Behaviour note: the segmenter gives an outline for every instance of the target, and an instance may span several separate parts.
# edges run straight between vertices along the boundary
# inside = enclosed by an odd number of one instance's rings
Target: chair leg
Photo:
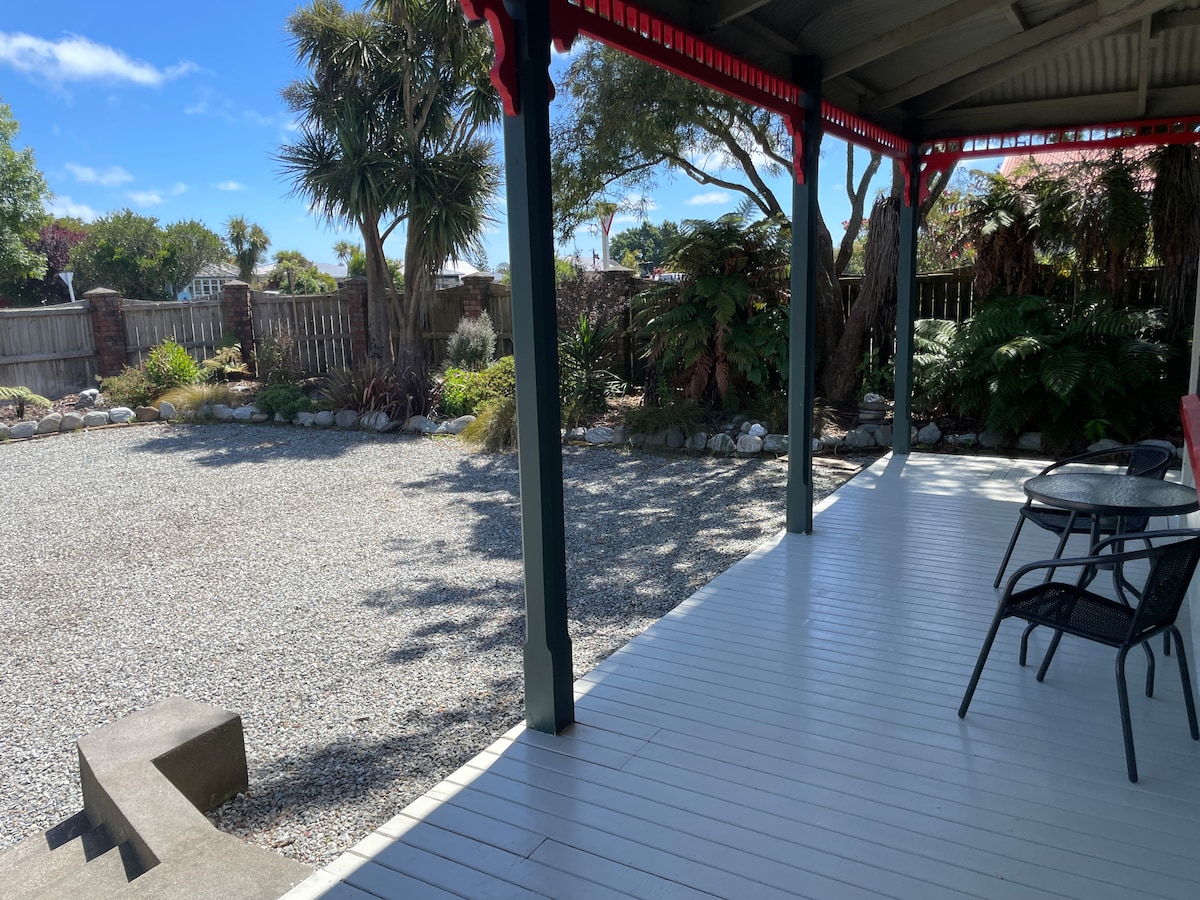
[[[1128,777],[1131,782],[1136,783],[1138,779],[1128,700],[1128,694],[1125,677],[1125,663],[1128,647],[1122,647],[1118,653],[1116,661],[1116,676],[1122,728],[1123,732]]]
[[[1064,551],[1077,519],[1077,511],[1071,511],[1067,524],[1063,531],[1052,558],[1055,559],[1060,559]],[[1047,583],[1053,578],[1054,570],[1048,569],[1044,578],[1044,582]],[[1086,570],[1080,575],[1080,586],[1085,586],[1084,578],[1087,574]]]
[[[1181,635],[1177,627],[1171,625],[1166,635],[1174,637],[1183,689],[1186,710],[1188,717],[1190,733],[1193,740],[1200,740],[1200,728],[1198,728],[1196,710],[1191,686],[1190,675]]]
[[[1031,634],[1037,626],[1037,623],[1029,622],[1023,631],[1020,644],[1019,661],[1019,666],[1025,666],[1027,661],[1028,641]]]
[[[1171,636],[1169,632],[1164,634],[1163,647],[1164,656],[1171,656]]]
[[[1019,515],[1018,520],[994,581],[994,589],[999,587],[1006,568],[1009,562],[1025,520],[1023,516]]]
[[[1001,623],[1004,617],[1005,603],[1003,598],[996,611],[984,641],[969,683],[958,710],[958,716],[964,719]]]
[[[1146,689],[1145,693],[1148,698],[1153,697],[1153,693],[1155,674],[1155,658],[1149,641],[1143,641],[1142,646],[1145,651],[1147,659]]]
[[[1052,639],[1037,674],[1036,679],[1039,683],[1043,681],[1063,634],[1061,630],[1056,629]]]

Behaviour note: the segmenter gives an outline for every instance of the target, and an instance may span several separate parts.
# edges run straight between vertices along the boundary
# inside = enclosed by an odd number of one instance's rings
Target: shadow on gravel
[[[248,463],[252,464],[281,460],[316,460],[337,459],[364,441],[403,440],[408,438],[387,437],[354,431],[322,431],[320,440],[314,440],[314,431],[290,426],[249,425],[187,425],[175,426],[131,446],[133,451],[160,454],[188,453],[198,466],[215,468]]]

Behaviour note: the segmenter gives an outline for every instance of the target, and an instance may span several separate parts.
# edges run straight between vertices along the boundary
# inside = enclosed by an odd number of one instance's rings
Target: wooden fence
[[[427,362],[431,369],[442,365],[446,357],[447,341],[464,316],[466,288],[456,287],[438,291],[427,310],[422,330]],[[509,355],[513,353],[512,315],[511,292],[507,285],[492,285],[484,306],[497,334],[496,357]]]
[[[221,340],[224,326],[220,298],[183,302],[125,300],[122,306],[126,337],[127,363],[134,367],[145,360],[150,350],[164,340],[171,339],[183,346],[199,361],[212,356]]]
[[[301,367],[306,374],[313,375],[350,367],[352,363],[350,317],[347,303],[336,293],[305,296],[269,296],[253,291],[251,304],[254,333],[256,340],[266,337],[278,338],[285,331],[295,344]]]
[[[55,398],[94,385],[94,374],[96,370],[96,353],[88,302],[81,301],[42,308],[0,310],[0,386],[25,386],[34,392]]]

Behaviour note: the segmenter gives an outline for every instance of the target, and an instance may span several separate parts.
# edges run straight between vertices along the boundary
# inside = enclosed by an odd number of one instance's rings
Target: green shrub
[[[304,394],[299,386],[289,383],[276,383],[268,386],[257,394],[254,402],[260,411],[270,416],[278,414],[290,422],[298,412],[311,412],[315,410],[315,404]]]
[[[143,365],[146,378],[151,385],[153,394],[157,395],[176,387],[194,383],[200,379],[200,366],[186,349],[174,340],[167,339],[151,349]]]
[[[44,408],[48,409],[52,407],[52,403],[49,399],[34,393],[27,386],[6,387],[0,386],[0,402],[6,401],[15,403],[18,418],[24,419],[26,405]]]
[[[213,356],[204,360],[201,365],[205,379],[209,381],[220,382],[228,381],[234,378],[241,378],[250,376],[250,371],[243,358],[240,345],[236,342],[231,345],[223,345],[219,346]]]
[[[214,384],[201,382],[172,389],[160,397],[160,401],[170,402],[179,413],[195,416],[206,406],[211,407],[220,404],[237,406],[235,394],[225,384]]]
[[[448,416],[458,416],[477,413],[483,404],[491,400],[515,396],[516,387],[514,358],[510,356],[501,358],[479,373],[455,368],[447,370],[443,381],[440,405],[443,413]]]
[[[258,340],[254,355],[255,369],[259,380],[272,384],[289,382],[294,383],[301,380],[303,373],[294,336],[289,329],[283,328],[274,336],[268,336]]]
[[[569,328],[560,329],[558,343],[560,370],[560,398],[564,424],[568,427],[584,424],[589,417],[607,410],[609,397],[624,394],[626,387],[624,381],[604,367],[612,344],[617,332],[616,320],[597,326],[582,312]]]
[[[364,415],[373,412],[382,412],[394,419],[410,417],[426,410],[428,402],[426,394],[427,384],[410,369],[399,370],[368,358],[352,368],[331,373],[318,393],[319,399],[334,410],[350,409]]]
[[[677,426],[687,435],[691,435],[705,427],[708,422],[708,415],[695,401],[685,400],[678,403],[672,403],[661,406],[643,406],[630,408],[625,411],[624,420],[628,432],[632,434],[655,434]]]
[[[490,316],[484,311],[477,319],[462,318],[447,342],[447,367],[475,371],[483,370],[493,362],[496,343],[496,336]]]
[[[462,433],[461,438],[468,443],[477,445],[490,452],[499,452],[517,449],[516,397],[503,397],[486,402],[479,410],[476,420],[470,423]]]
[[[100,380],[100,388],[111,406],[135,407],[149,405],[155,397],[156,391],[142,366],[132,367],[126,366],[120,374]]]

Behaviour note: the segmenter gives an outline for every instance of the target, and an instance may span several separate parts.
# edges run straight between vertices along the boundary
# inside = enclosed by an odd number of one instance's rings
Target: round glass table
[[[1200,509],[1200,501],[1195,488],[1150,478],[1108,473],[1066,473],[1032,477],[1023,484],[1026,495],[1038,502],[1087,516],[1130,517],[1183,515]]]

